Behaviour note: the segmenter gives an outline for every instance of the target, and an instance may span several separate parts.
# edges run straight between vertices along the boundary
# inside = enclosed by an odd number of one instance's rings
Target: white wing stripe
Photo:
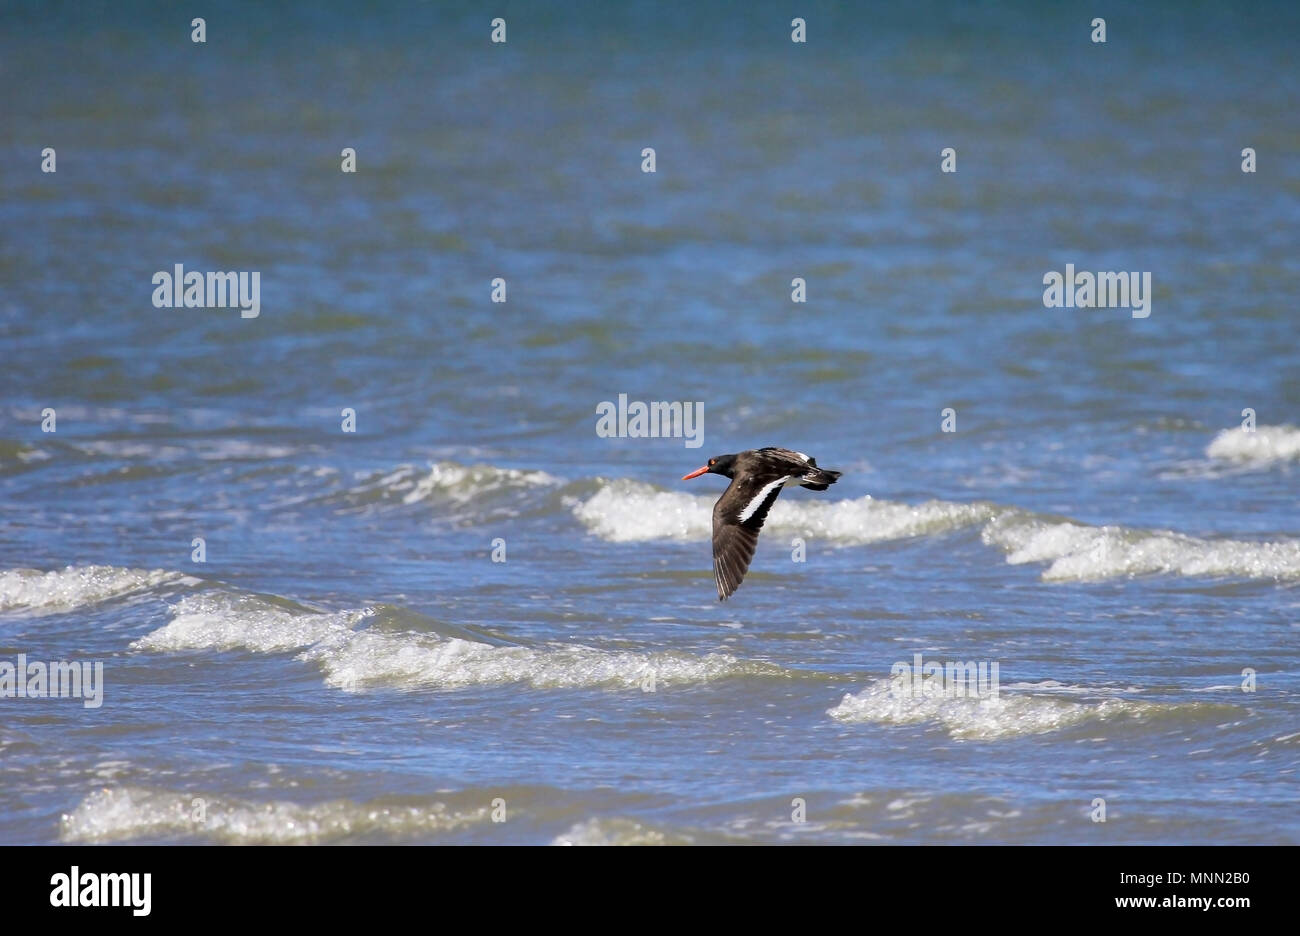
[[[738,516],[738,522],[743,523],[750,519],[757,511],[765,499],[773,490],[785,484],[790,479],[787,477],[781,477],[764,486],[755,496]]]

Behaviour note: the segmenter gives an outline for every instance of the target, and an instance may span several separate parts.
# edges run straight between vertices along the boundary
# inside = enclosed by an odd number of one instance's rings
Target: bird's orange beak
[[[700,476],[708,472],[710,466],[706,465],[682,477],[682,480],[689,480]]]

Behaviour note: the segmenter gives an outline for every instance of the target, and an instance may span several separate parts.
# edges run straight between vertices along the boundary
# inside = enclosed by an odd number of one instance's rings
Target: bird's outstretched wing
[[[770,509],[788,478],[781,476],[761,486],[754,482],[747,484],[739,478],[733,481],[713,510],[713,554],[715,578],[720,602],[726,600],[740,585],[747,571],[755,551],[759,533]],[[744,485],[732,495],[737,485]]]

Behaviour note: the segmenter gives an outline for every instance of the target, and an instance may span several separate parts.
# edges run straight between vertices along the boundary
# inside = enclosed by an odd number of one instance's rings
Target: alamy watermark
[[[56,661],[48,663],[37,661],[28,662],[27,654],[19,653],[16,662],[0,661],[0,698],[81,698],[86,709],[97,709],[102,705],[104,689],[102,661],[88,662]]]
[[[1133,318],[1147,318],[1151,312],[1151,272],[1075,272],[1074,264],[1066,264],[1064,274],[1051,270],[1043,276],[1043,305],[1048,308],[1131,308]]]
[[[685,448],[699,448],[703,443],[704,402],[654,402],[628,401],[627,394],[620,392],[617,404],[604,400],[596,406],[596,434],[602,438],[683,438]]]
[[[891,667],[891,694],[896,698],[964,698],[997,699],[999,691],[999,664],[995,662],[924,662],[921,653],[915,653],[911,664],[899,661]]]
[[[260,272],[184,272],[183,264],[175,264],[172,272],[157,271],[150,280],[155,287],[152,297],[153,306],[157,308],[240,308],[242,319],[258,318],[260,311]]]
[[[102,873],[84,872],[76,865],[72,865],[69,873],[56,873],[51,878],[50,906],[65,908],[130,908],[135,917],[149,916],[151,911],[151,873]]]

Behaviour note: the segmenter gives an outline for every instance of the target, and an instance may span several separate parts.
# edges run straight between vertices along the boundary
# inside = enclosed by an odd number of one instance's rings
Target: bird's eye
[[[712,458],[709,461],[709,465],[713,466],[716,462],[716,459]]]

